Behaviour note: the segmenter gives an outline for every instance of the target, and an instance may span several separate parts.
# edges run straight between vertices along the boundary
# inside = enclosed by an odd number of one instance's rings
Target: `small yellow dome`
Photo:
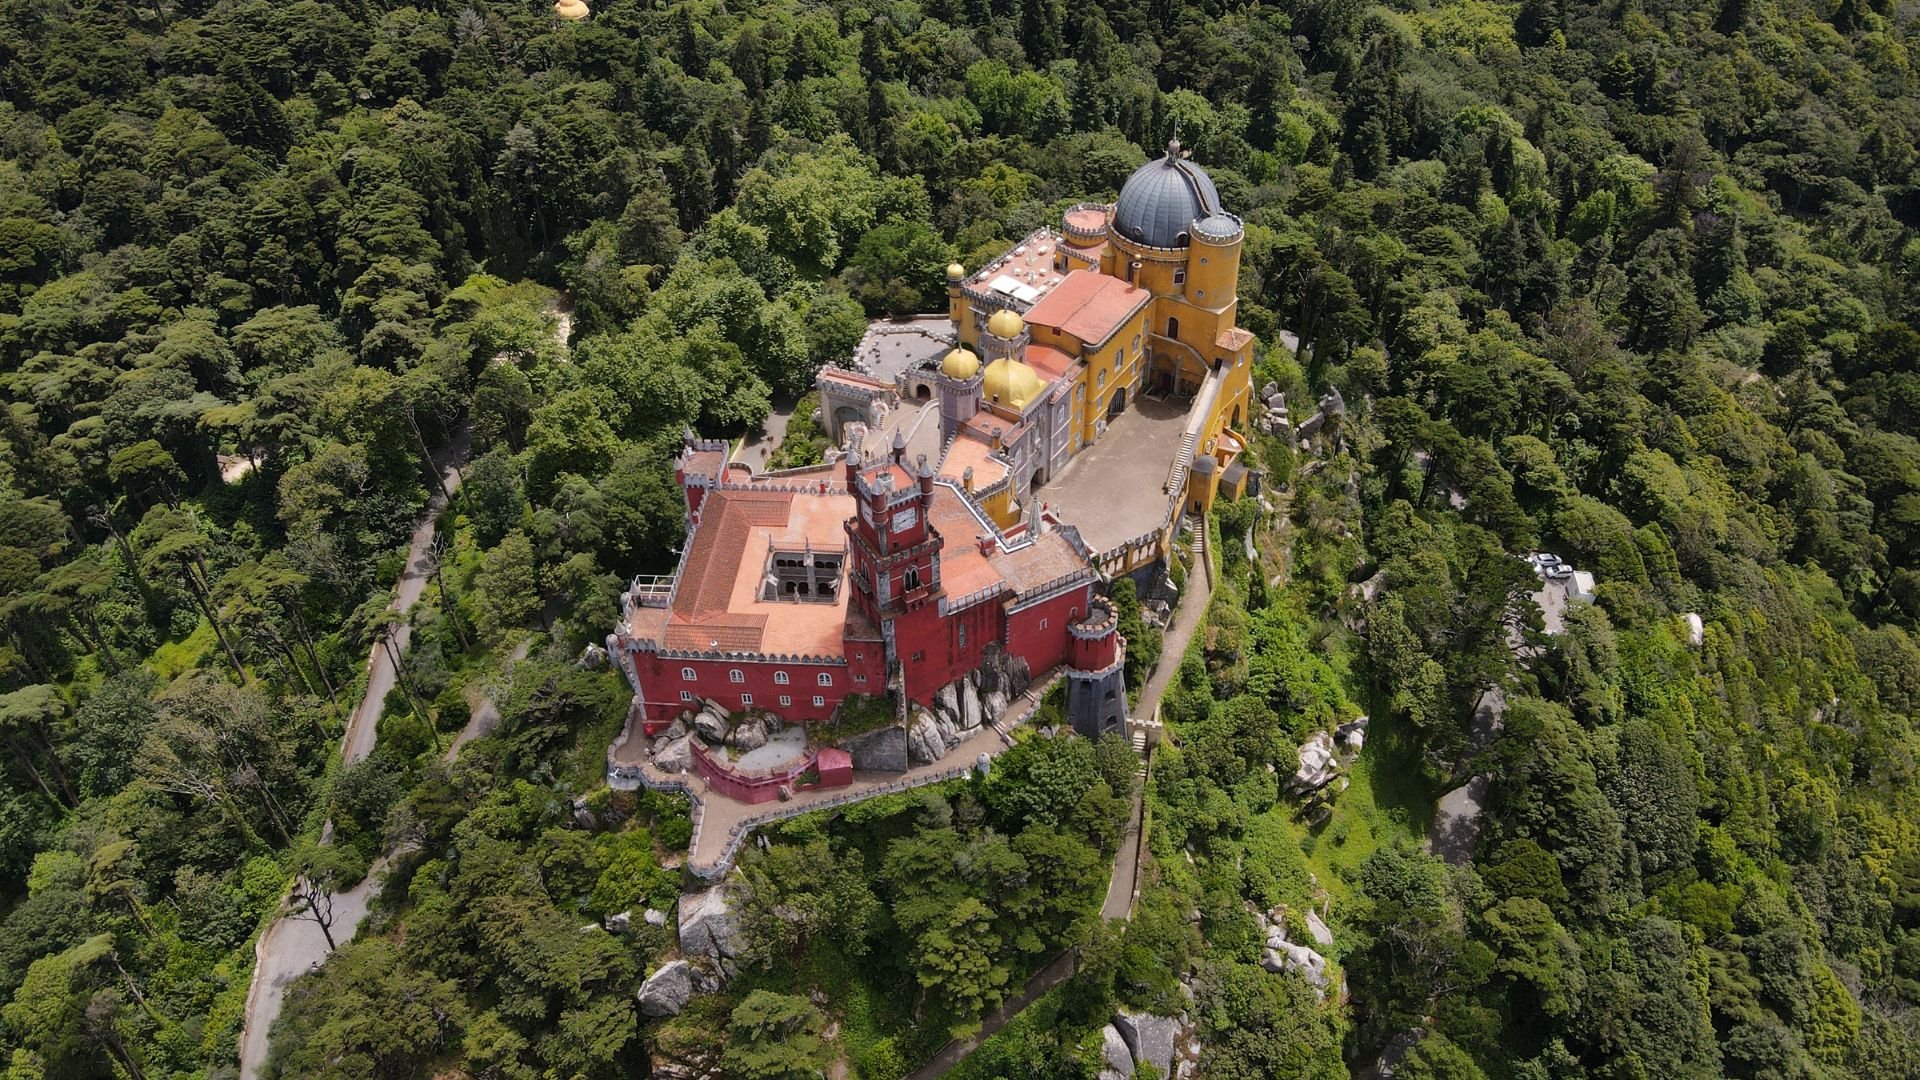
[[[957,380],[965,380],[973,378],[979,371],[980,365],[978,358],[971,352],[965,349],[957,348],[947,354],[943,359],[940,370],[946,377]]]
[[[983,393],[989,401],[1015,409],[1022,409],[1039,396],[1045,385],[1035,370],[1023,362],[1002,357],[987,365],[983,382]]]
[[[572,20],[578,20],[586,18],[590,13],[590,7],[582,0],[556,0],[554,7],[555,14],[563,19]]]
[[[1009,308],[997,311],[988,319],[987,328],[989,333],[1004,339],[1016,338],[1024,329],[1024,322],[1020,316]]]
[[[965,271],[961,263],[955,262],[948,265],[946,269],[946,275],[949,280],[957,280],[964,277]]]

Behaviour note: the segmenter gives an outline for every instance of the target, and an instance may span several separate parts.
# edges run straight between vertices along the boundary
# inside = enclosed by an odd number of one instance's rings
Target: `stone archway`
[[[1128,394],[1126,386],[1121,386],[1114,391],[1107,412],[1109,418],[1117,417],[1126,409]]]
[[[842,441],[845,425],[852,423],[865,423],[867,418],[864,411],[856,407],[848,405],[842,405],[834,409],[832,416],[832,432],[836,442]]]
[[[929,385],[923,382],[919,384],[915,387],[914,395],[917,399],[924,400],[930,400],[932,396],[931,389]]]

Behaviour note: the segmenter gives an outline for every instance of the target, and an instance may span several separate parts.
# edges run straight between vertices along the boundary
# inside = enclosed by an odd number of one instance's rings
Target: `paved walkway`
[[[286,988],[293,980],[316,968],[331,951],[316,922],[283,917],[271,924],[255,942],[256,962],[245,1007],[239,1046],[241,1080],[255,1080],[266,1060],[270,1030],[281,1009]],[[433,494],[411,537],[406,563],[396,586],[391,609],[404,617],[421,598],[429,578],[427,557],[437,529],[438,518],[460,486],[464,466],[470,454],[470,427],[463,422],[451,441],[433,459],[442,472],[442,491]],[[392,656],[403,655],[410,641],[412,627],[403,620],[391,633],[392,651],[378,641],[371,648],[366,692],[350,717],[340,743],[344,763],[360,761],[373,751],[384,698],[397,682]],[[378,889],[387,858],[382,854],[359,884],[334,896],[332,932],[336,943],[351,940],[365,916],[372,893]],[[491,697],[482,702],[445,755],[449,762],[465,742],[491,730],[498,722],[498,711]],[[574,306],[570,293],[559,289],[553,301],[554,332],[563,360],[569,355]],[[530,638],[515,649],[515,659],[522,658],[531,642]],[[321,843],[331,838],[330,821],[323,826]]]
[[[269,926],[255,942],[256,962],[245,1007],[239,1047],[242,1080],[255,1080],[266,1060],[270,1028],[279,1013],[288,984],[317,967],[331,952],[319,925],[309,919],[282,917]],[[341,742],[341,756],[346,764],[362,760],[373,751],[384,697],[395,684],[396,673],[387,648],[376,642],[370,652],[367,690],[351,715]],[[396,585],[392,609],[404,616],[418,602],[428,581],[427,560],[439,513],[445,508],[446,498],[435,492],[414,531],[405,567]],[[363,918],[386,861],[382,856],[356,886],[334,895],[331,931],[336,942],[351,940]],[[457,492],[468,451],[468,440],[465,427],[442,453],[443,481],[449,494]],[[392,633],[394,648],[403,654],[410,639],[410,626],[403,622]],[[330,822],[323,830],[323,842],[332,835]]]
[[[688,864],[704,875],[730,860],[738,828],[741,838],[757,823],[883,793],[889,788],[911,787],[948,778],[955,769],[971,769],[982,753],[994,758],[1012,744],[1005,733],[1033,709],[1048,683],[1039,683],[1013,701],[995,722],[984,724],[935,763],[913,767],[902,773],[855,770],[850,786],[831,788],[812,788],[796,791],[791,799],[757,804],[745,803],[711,791],[707,782],[694,771],[674,775],[657,770],[651,762],[650,740],[634,732],[611,755],[613,764],[637,768],[644,773],[648,786],[684,787],[695,804],[697,827],[689,849]]]

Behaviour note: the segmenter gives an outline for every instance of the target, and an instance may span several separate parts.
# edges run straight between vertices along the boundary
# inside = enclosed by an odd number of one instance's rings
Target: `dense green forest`
[[[0,733],[0,1019],[8,1078],[232,1077],[254,939],[290,886],[341,889],[396,854],[373,920],[291,998],[268,1073],[287,1077],[605,1077],[635,1074],[651,1047],[713,1049],[731,1076],[901,1075],[1067,943],[1081,972],[966,1063],[971,1076],[1093,1076],[1092,1032],[1116,1003],[1193,1013],[1206,1077],[1331,1076],[1401,1051],[1400,1077],[1920,1076],[1920,644],[1920,199],[1913,10],[1871,0],[1180,3],[611,1],[571,24],[545,5],[33,1],[0,9]],[[638,1018],[632,992],[672,943],[670,929],[582,934],[581,923],[674,900],[685,804],[606,791],[600,757],[627,707],[620,677],[572,663],[614,621],[622,579],[671,566],[683,519],[669,464],[684,428],[737,436],[851,349],[871,315],[940,308],[944,264],[969,265],[1117,184],[1175,129],[1247,224],[1240,319],[1264,343],[1260,374],[1303,402],[1336,385],[1350,403],[1312,456],[1261,440],[1275,510],[1239,502],[1218,513],[1222,579],[1207,632],[1182,663],[1148,790],[1153,865],[1124,932],[1087,919],[1132,777],[1107,747],[1026,744],[995,777],[780,828],[742,870],[752,950],[735,985],[667,1025]],[[411,526],[464,460],[374,756],[343,769],[335,747],[381,635]],[[1273,789],[1303,736],[1363,711],[1374,732],[1330,818],[1308,826]],[[1321,1002],[1298,976],[1263,972],[1254,909],[1325,910],[1343,992]],[[1418,850],[1435,794],[1476,773],[1491,779],[1478,857],[1450,867]],[[1520,553],[1544,545],[1597,572],[1597,601],[1541,635]],[[445,745],[487,697],[505,721],[448,765]],[[1507,695],[1505,728],[1476,738],[1468,720],[1489,687]]]

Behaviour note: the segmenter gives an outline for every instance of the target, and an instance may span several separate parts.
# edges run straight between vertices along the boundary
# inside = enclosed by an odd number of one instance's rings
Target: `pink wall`
[[[783,769],[762,773],[738,772],[714,758],[706,748],[696,742],[691,748],[695,771],[716,791],[732,799],[753,804],[771,801],[778,798],[780,787],[792,783],[799,777],[818,768],[819,752],[815,753]],[[833,769],[822,770],[818,781],[805,787],[837,787],[849,785],[852,779],[850,764],[844,752],[839,752]]]

